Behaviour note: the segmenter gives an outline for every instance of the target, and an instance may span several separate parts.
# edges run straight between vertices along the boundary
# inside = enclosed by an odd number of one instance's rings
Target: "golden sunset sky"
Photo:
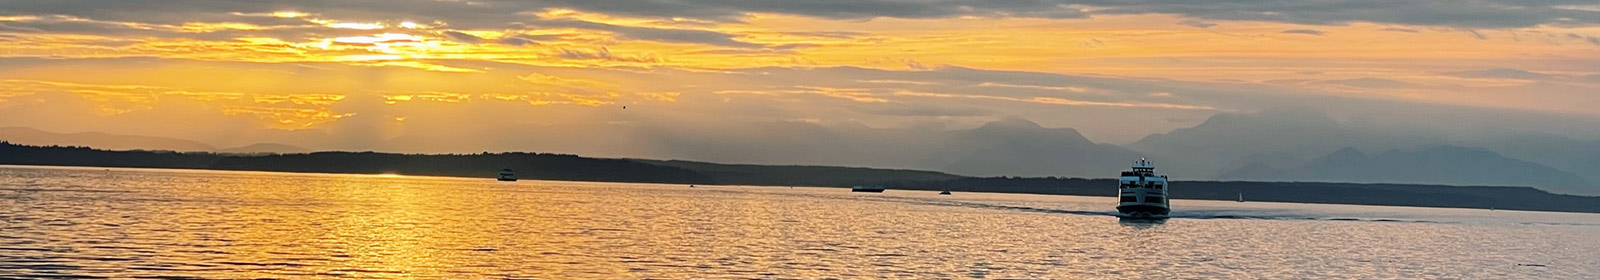
[[[739,137],[740,128],[762,123],[807,123],[887,129],[957,129],[1005,118],[1023,118],[1048,127],[1073,127],[1097,142],[1127,143],[1149,134],[1195,125],[1215,114],[1305,107],[1342,118],[1382,123],[1454,125],[1450,116],[1506,114],[1530,117],[1524,122],[1600,120],[1600,5],[1592,1],[1274,1],[889,1],[563,1],[455,0],[273,1],[219,0],[0,0],[0,124],[57,131],[166,136],[225,147],[273,141],[319,149],[385,149],[379,143],[398,138],[477,143],[498,148],[627,156],[645,154],[654,139],[627,139],[601,147],[547,139],[612,127],[706,133],[706,137]],[[471,144],[456,148],[391,148],[419,152],[473,152]],[[520,146],[492,139],[546,138],[545,144]],[[1482,129],[1528,129],[1511,123]],[[1412,110],[1438,113],[1412,116]]]

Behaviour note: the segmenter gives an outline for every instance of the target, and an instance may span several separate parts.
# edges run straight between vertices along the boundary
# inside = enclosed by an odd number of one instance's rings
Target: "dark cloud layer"
[[[552,27],[575,28],[613,32],[627,38],[656,41],[670,42],[693,43],[746,48],[759,48],[763,45],[741,42],[733,39],[733,35],[722,33],[707,31],[652,28],[623,26],[574,20],[550,20],[535,23],[531,25],[546,27]]]
[[[1315,35],[1319,36],[1325,33],[1322,31],[1310,29],[1293,29],[1291,30],[1287,30],[1280,32],[1287,34],[1296,34]]]
[[[1080,18],[1095,14],[1176,14],[1198,19],[1270,21],[1310,24],[1342,24],[1352,22],[1369,22],[1469,28],[1525,27],[1546,24],[1600,24],[1600,12],[1562,7],[1596,4],[1591,0],[1492,0],[1470,1],[1433,0],[1313,0],[1299,1],[1277,0],[1215,0],[1211,1],[1155,0],[1132,1],[1112,0],[1051,1],[1039,0],[986,1],[982,0],[935,0],[925,1],[869,0],[792,1],[786,0],[657,0],[623,1],[544,0],[532,1],[494,0],[459,1],[403,0],[288,1],[148,0],[103,1],[89,0],[7,0],[0,14],[56,14],[103,20],[175,24],[190,21],[241,21],[239,13],[261,13],[290,10],[318,13],[333,18],[356,20],[411,20],[421,22],[445,21],[456,28],[494,28],[532,18],[527,12],[559,8],[641,17],[681,17],[733,22],[750,12],[793,14],[838,19],[867,19],[881,17],[912,18],[937,18],[961,16]],[[253,20],[283,20],[257,17]]]
[[[483,40],[482,38],[469,34],[457,31],[446,31],[441,34],[451,39],[459,42],[476,44],[482,42]]]
[[[1559,8],[1572,5],[1594,5],[1592,0],[1492,0],[1470,1],[1435,0],[1226,0],[1200,1],[1166,0],[1130,1],[1100,0],[1083,2],[1090,5],[1102,5],[1110,8],[1094,13],[1118,13],[1125,14],[1168,13],[1206,19],[1268,21],[1310,24],[1343,24],[1353,22],[1369,22],[1471,28],[1525,27],[1546,24],[1600,24],[1600,12]]]

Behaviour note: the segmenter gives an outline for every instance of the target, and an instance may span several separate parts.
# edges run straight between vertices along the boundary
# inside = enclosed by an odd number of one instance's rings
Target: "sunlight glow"
[[[606,13],[565,8],[553,8],[516,14],[527,21],[504,26],[412,16],[389,18],[338,18],[333,11],[303,10],[224,14],[235,17],[199,17],[177,24],[50,15],[0,15],[0,55],[8,59],[46,59],[40,65],[79,61],[86,64],[8,68],[0,77],[27,86],[0,89],[0,108],[45,91],[84,97],[97,114],[113,115],[154,110],[158,104],[194,102],[211,114],[254,116],[264,128],[318,128],[351,112],[334,108],[346,96],[384,97],[384,103],[435,106],[483,102],[575,107],[648,102],[692,104],[743,97],[778,102],[840,102],[857,106],[916,107],[925,102],[999,101],[1052,106],[1140,108],[1176,111],[1223,111],[1236,109],[1173,89],[1127,88],[1080,82],[980,81],[958,91],[932,90],[943,78],[862,77],[855,84],[837,85],[799,78],[750,76],[751,80],[782,82],[768,85],[710,74],[760,72],[764,69],[801,69],[822,72],[864,69],[914,73],[950,71],[1004,71],[1265,88],[1306,94],[1595,114],[1578,99],[1511,99],[1500,91],[1594,91],[1592,64],[1600,47],[1600,26],[1555,25],[1469,30],[1358,21],[1336,25],[1314,25],[1269,21],[1219,21],[1198,26],[1184,24],[1192,19],[1172,14],[1107,14],[1086,18],[1011,17],[1003,15],[846,19],[750,11],[733,20]],[[1458,76],[1449,73],[1488,68],[1526,69],[1524,76]],[[90,25],[116,32],[64,29],[66,25]],[[1594,10],[1593,4],[1563,7],[1568,10]],[[302,82],[314,74],[341,77]],[[149,59],[152,66],[117,61]],[[269,66],[298,66],[290,71]]]
[[[309,14],[300,12],[288,11],[277,11],[272,13],[271,12],[271,16],[281,18],[299,18],[309,16]]]

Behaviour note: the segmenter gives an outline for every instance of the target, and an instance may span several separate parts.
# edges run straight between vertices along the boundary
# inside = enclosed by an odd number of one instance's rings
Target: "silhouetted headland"
[[[391,173],[413,175],[493,178],[504,168],[514,169],[520,179],[714,185],[812,186],[845,187],[856,185],[881,185],[889,188],[938,191],[1050,194],[1111,197],[1117,194],[1117,179],[991,177],[977,178],[927,171],[823,166],[791,166],[724,164],[684,161],[589,158],[575,155],[542,153],[404,154],[368,152],[321,152],[297,154],[226,154],[195,152],[97,150],[87,147],[31,146],[0,142],[0,164],[266,171],[369,174]],[[1470,208],[1600,213],[1600,197],[1554,194],[1528,187],[1504,187],[1300,182],[1176,181],[1170,191],[1170,198],[1178,199],[1234,200],[1242,193],[1253,201]]]

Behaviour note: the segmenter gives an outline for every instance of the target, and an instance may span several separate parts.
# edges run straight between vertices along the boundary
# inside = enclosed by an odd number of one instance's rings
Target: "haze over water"
[[[1153,279],[1272,278],[1576,279],[1600,274],[1600,215],[1487,210],[1174,200],[1175,218],[1162,222],[1118,221],[1110,198],[968,193],[940,196],[931,192],[891,190],[882,194],[857,194],[834,188],[745,187],[527,181],[508,183],[484,179],[393,176],[74,168],[0,167],[0,278],[371,279],[428,278],[459,279],[690,278],[1142,278]]]

